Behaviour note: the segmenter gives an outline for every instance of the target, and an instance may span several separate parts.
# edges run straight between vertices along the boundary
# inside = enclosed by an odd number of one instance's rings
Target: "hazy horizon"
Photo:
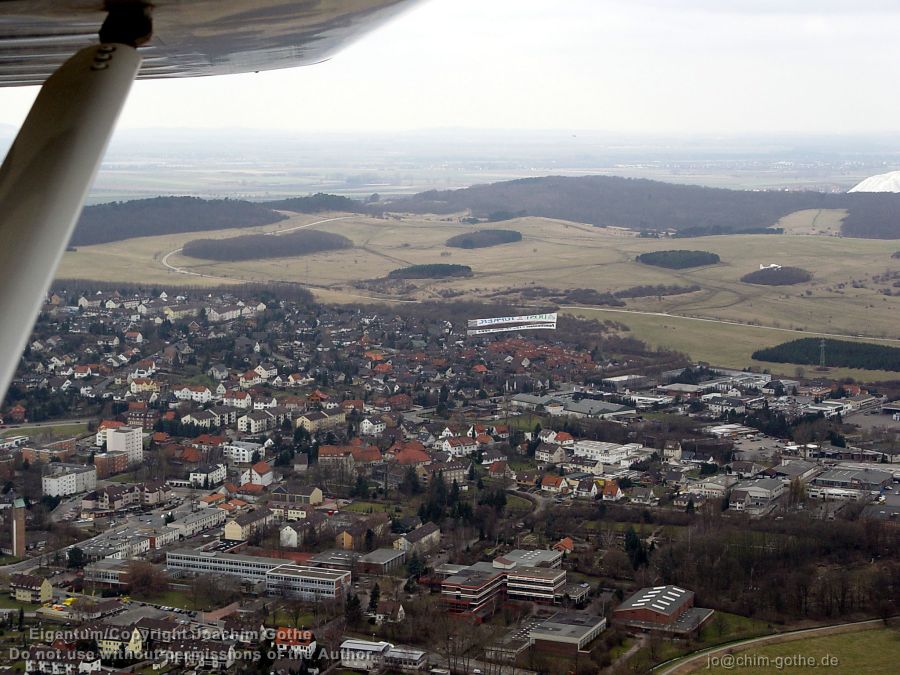
[[[137,82],[121,119],[122,129],[155,127],[272,129],[320,131],[392,131],[442,128],[603,130],[607,133],[645,134],[846,134],[899,131],[900,91],[888,85],[900,56],[900,6],[887,1],[863,0],[852,4],[810,0],[720,3],[709,0],[571,0],[563,4],[537,0],[429,0],[346,49],[328,62],[299,69],[212,78]],[[19,126],[37,89],[0,89],[0,122]]]

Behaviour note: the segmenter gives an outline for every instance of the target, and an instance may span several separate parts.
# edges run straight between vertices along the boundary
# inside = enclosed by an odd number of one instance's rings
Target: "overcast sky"
[[[588,129],[644,133],[742,133],[771,132],[850,133],[900,130],[900,89],[896,82],[900,51],[900,2],[890,0],[430,0],[318,66],[256,74],[177,81],[137,82],[121,120],[121,127],[234,127],[309,130],[384,130],[450,127],[541,129]],[[21,124],[36,89],[0,89],[0,123]]]

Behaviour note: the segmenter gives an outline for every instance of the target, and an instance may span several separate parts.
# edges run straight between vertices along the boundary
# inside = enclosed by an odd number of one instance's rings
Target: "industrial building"
[[[714,610],[694,607],[694,592],[672,585],[643,588],[632,595],[614,610],[612,620],[614,624],[644,632],[662,632],[683,635],[695,632],[712,616]]]

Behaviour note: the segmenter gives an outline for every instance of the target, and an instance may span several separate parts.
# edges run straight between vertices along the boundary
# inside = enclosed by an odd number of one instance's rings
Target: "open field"
[[[78,424],[37,426],[31,427],[17,427],[0,431],[0,437],[17,436],[21,435],[28,436],[34,441],[42,441],[47,442],[55,440],[63,440],[83,435],[87,433],[87,423],[76,423]]]
[[[740,664],[739,658],[755,657],[760,665],[754,667],[749,665],[727,668],[721,665],[709,667],[704,659],[692,672],[762,674],[783,670],[792,670],[796,672],[811,672],[815,670],[824,670],[830,673],[853,675],[860,673],[872,675],[895,673],[900,653],[900,632],[889,627],[871,630],[816,637],[782,643],[750,646],[745,650],[736,650],[734,664]],[[801,658],[807,663],[816,662],[813,666],[789,666],[790,662],[799,663]]]
[[[89,247],[65,254],[59,277],[209,286],[246,281],[287,281],[309,286],[321,301],[342,302],[435,300],[450,296],[462,299],[499,299],[522,306],[542,304],[539,298],[524,301],[518,293],[534,286],[564,290],[583,287],[607,293],[639,285],[700,285],[701,291],[679,295],[628,299],[626,309],[717,319],[778,328],[879,338],[897,338],[900,295],[887,296],[879,291],[891,288],[891,280],[875,282],[873,275],[900,272],[900,260],[890,258],[898,242],[796,234],[715,236],[678,240],[639,238],[626,231],[534,217],[504,221],[503,227],[521,232],[524,240],[489,248],[462,250],[445,247],[447,237],[472,231],[474,226],[458,222],[457,217],[417,216],[388,217],[347,216],[311,227],[348,236],[356,248],[292,258],[218,263],[184,257],[174,252],[197,233],[142,238]],[[748,365],[752,349],[788,339],[792,334],[739,327],[721,329],[710,324],[693,327],[681,322],[621,315],[606,315],[631,326],[636,337],[688,351],[695,357],[738,367]],[[465,264],[473,267],[473,278],[406,281],[400,286],[370,290],[353,284],[383,278],[394,268],[433,263]],[[637,264],[634,257],[643,252],[669,249],[678,246],[719,254],[722,264],[684,270],[672,270]],[[760,287],[739,282],[741,276],[771,263],[801,267],[814,273],[812,282],[789,287]],[[791,231],[832,232],[844,214],[830,211],[805,212],[789,215],[783,224]],[[202,233],[213,238],[296,228],[341,214],[296,215],[288,221],[263,227]],[[181,274],[163,266],[163,258],[169,265],[195,274]]]
[[[0,608],[5,609],[23,609],[27,612],[32,612],[40,608],[41,604],[34,604],[18,601],[4,594],[5,595],[0,595]]]
[[[786,234],[803,235],[839,235],[842,223],[848,214],[847,209],[808,209],[792,213],[780,219],[774,226],[783,228]]]
[[[819,375],[823,377],[838,378],[850,377],[862,381],[875,381],[898,379],[898,373],[889,371],[842,368],[827,368],[821,372],[816,367],[758,361],[751,358],[751,354],[758,349],[779,344],[784,341],[805,336],[785,330],[775,330],[752,326],[714,323],[679,317],[667,317],[585,308],[564,310],[574,315],[590,319],[613,320],[628,326],[634,335],[655,347],[666,347],[686,353],[694,359],[703,360],[724,367],[742,368],[752,366],[785,376],[794,377],[800,367],[807,376]],[[895,347],[897,343],[881,342]]]

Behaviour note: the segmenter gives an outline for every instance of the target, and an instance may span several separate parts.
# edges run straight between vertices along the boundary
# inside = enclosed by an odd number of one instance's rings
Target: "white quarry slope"
[[[900,170],[886,173],[875,175],[865,179],[849,190],[849,192],[883,192],[900,193]]]

